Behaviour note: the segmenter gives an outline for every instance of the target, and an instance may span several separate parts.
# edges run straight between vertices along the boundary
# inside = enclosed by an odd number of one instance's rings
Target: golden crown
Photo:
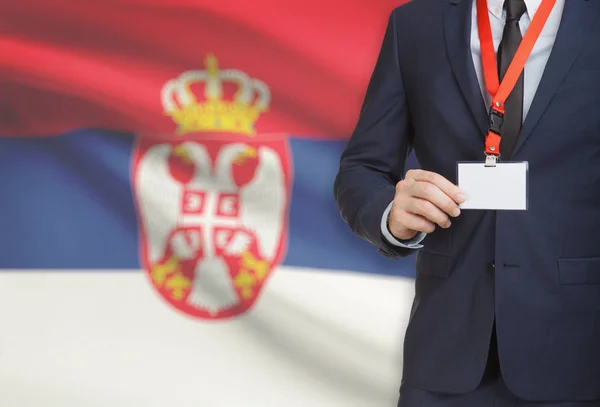
[[[217,58],[210,53],[205,60],[205,70],[186,71],[178,77],[167,82],[162,89],[162,103],[166,115],[170,116],[177,125],[179,134],[204,131],[219,132],[231,132],[252,135],[256,134],[255,124],[261,113],[267,111],[270,100],[270,92],[266,84],[259,80],[250,78],[247,74],[241,71],[232,69],[220,70]],[[238,86],[232,100],[223,100],[223,83],[232,83]],[[191,89],[192,84],[204,83],[204,101],[198,101]]]

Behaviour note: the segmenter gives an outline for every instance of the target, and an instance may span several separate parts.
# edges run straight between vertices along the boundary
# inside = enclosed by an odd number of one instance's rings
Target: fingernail
[[[458,203],[463,203],[466,199],[465,195],[461,193],[462,194],[458,194],[456,197]]]
[[[449,228],[451,226],[451,222],[449,220],[444,226],[444,228]]]
[[[459,208],[455,208],[453,211],[453,215],[456,217],[458,217],[460,215],[461,211]]]

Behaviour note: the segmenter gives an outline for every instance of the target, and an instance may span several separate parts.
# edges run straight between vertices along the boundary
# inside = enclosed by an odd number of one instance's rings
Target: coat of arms
[[[281,136],[256,136],[255,124],[261,114],[267,110],[270,100],[269,89],[265,84],[238,70],[220,70],[215,56],[207,57],[205,70],[189,71],[166,83],[163,89],[162,101],[165,112],[178,126],[176,136],[156,138],[140,137],[133,161],[134,192],[140,221],[142,262],[153,284],[161,295],[174,306],[189,315],[209,319],[232,317],[246,311],[255,303],[270,274],[284,255],[291,172],[291,163],[287,140]],[[236,92],[227,98],[227,86],[232,86]],[[203,87],[204,99],[199,101],[196,97]]]

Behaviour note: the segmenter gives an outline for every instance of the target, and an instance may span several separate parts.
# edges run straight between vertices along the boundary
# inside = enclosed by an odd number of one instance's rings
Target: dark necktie
[[[520,44],[522,37],[519,25],[519,21],[523,14],[527,11],[524,0],[505,0],[505,5],[507,17],[502,39],[498,51],[498,65],[500,82],[502,80]],[[500,148],[502,157],[506,159],[510,158],[522,126],[523,118],[523,106],[524,76],[523,72],[505,103],[505,111],[504,120],[501,129],[501,144]]]

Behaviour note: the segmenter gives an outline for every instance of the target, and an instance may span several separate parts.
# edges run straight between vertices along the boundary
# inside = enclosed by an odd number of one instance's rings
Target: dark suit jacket
[[[529,209],[525,211],[464,211],[447,231],[440,228],[426,237],[416,259],[416,294],[405,339],[404,378],[406,385],[433,391],[463,393],[475,389],[482,379],[494,317],[496,321],[501,370],[508,387],[520,398],[534,400],[600,400],[600,0],[567,0],[556,42],[514,152],[514,161],[529,161]],[[483,161],[487,114],[476,78],[469,47],[472,0],[416,0],[393,11],[356,128],[342,157],[334,191],[342,216],[356,234],[370,241],[387,256],[408,256],[412,251],[388,245],[380,231],[381,214],[394,197],[395,185],[404,174],[406,157],[413,148],[421,167],[456,182],[456,161]]]

